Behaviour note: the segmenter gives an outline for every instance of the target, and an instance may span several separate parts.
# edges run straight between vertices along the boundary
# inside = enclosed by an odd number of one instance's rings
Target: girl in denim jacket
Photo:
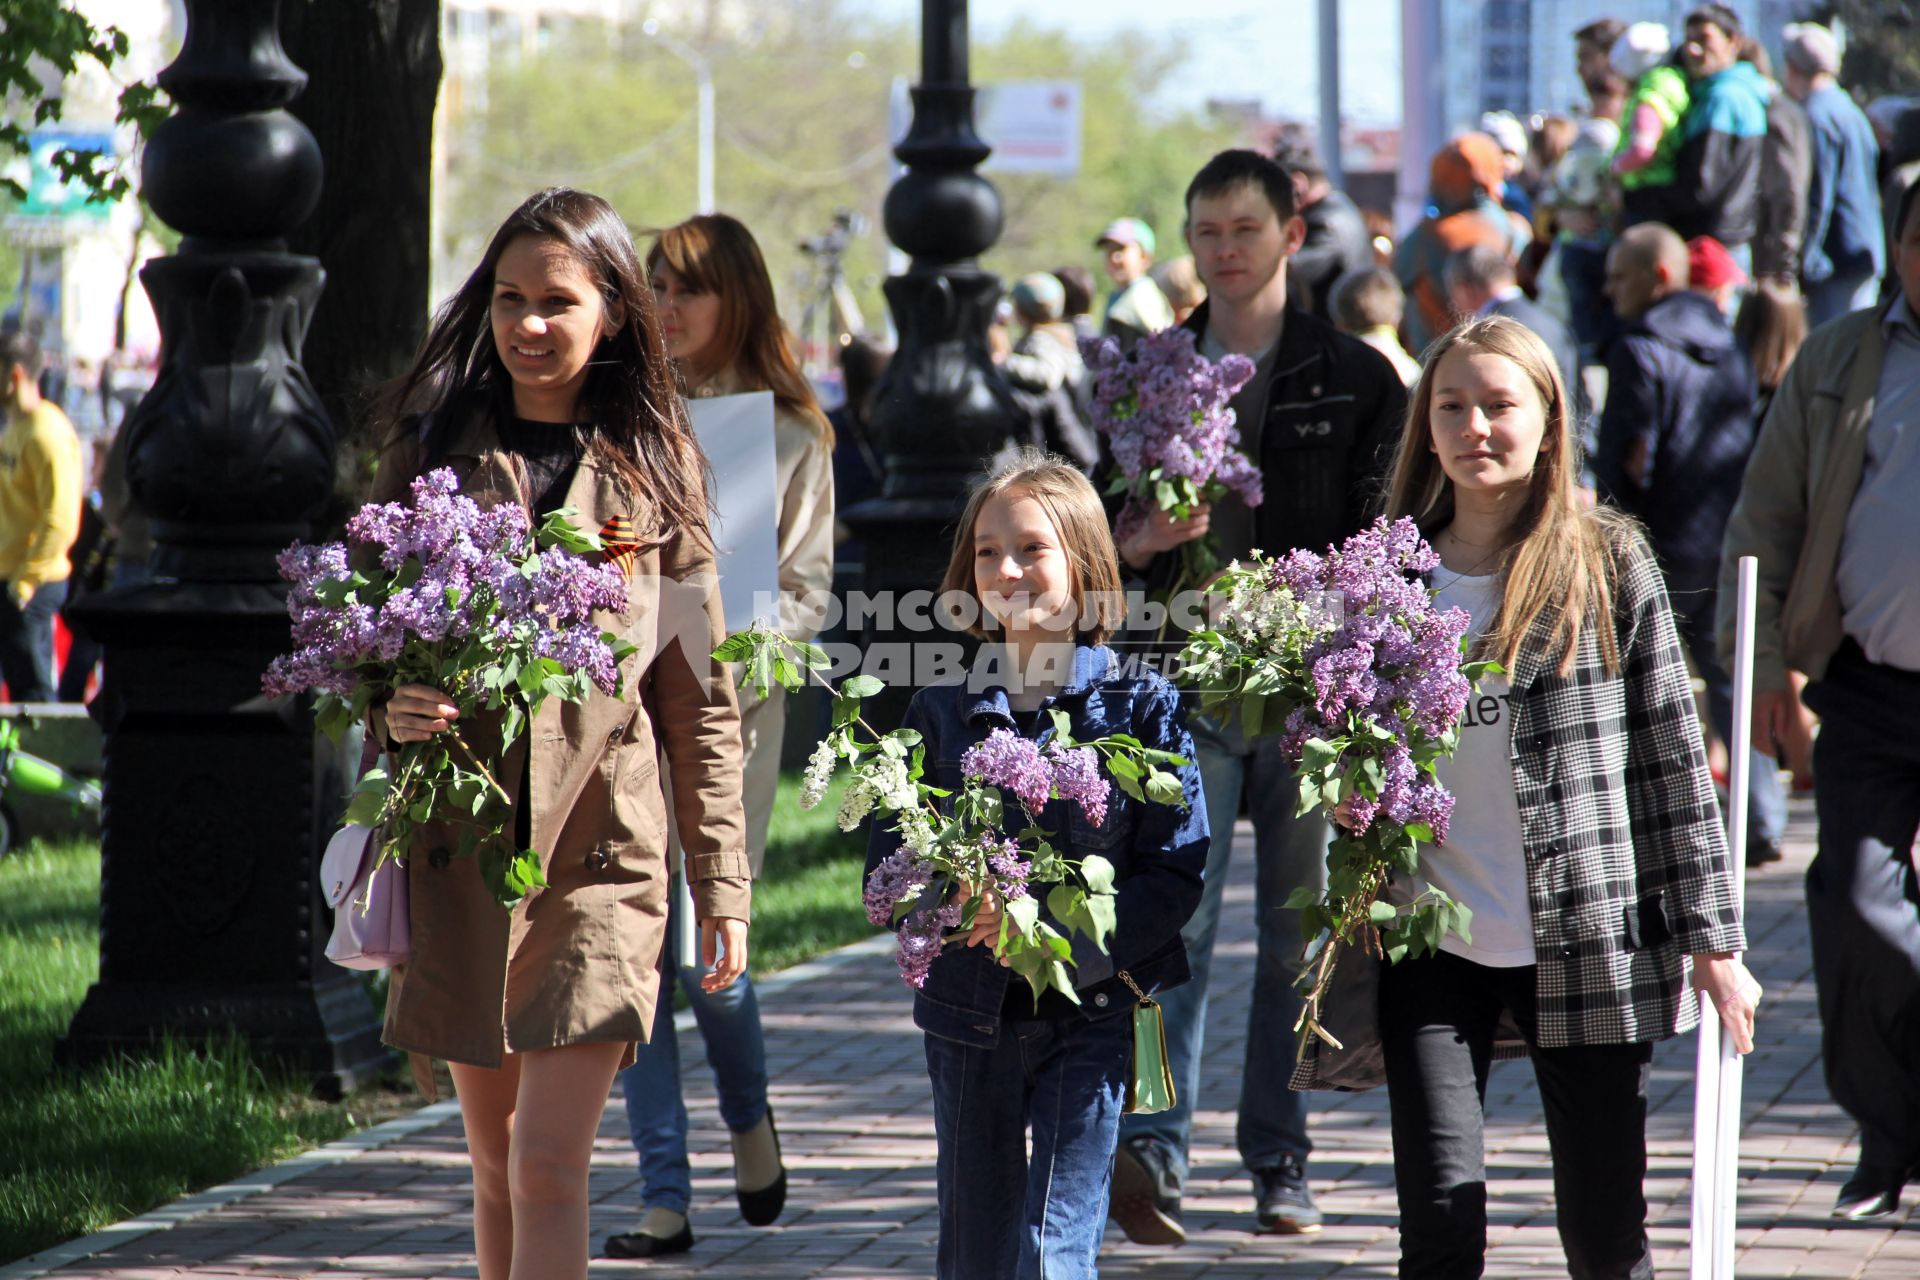
[[[1185,982],[1189,969],[1179,931],[1199,902],[1208,835],[1200,777],[1177,693],[1160,675],[1128,671],[1103,641],[1118,620],[1121,599],[1116,552],[1099,498],[1083,475],[1065,462],[1028,450],[974,491],[960,523],[941,599],[957,622],[986,641],[968,674],[917,691],[903,723],[923,735],[928,783],[957,791],[962,753],[996,729],[1012,729],[1042,744],[1053,736],[1052,709],[1066,712],[1076,741],[1120,732],[1181,756],[1182,805],[1139,804],[1114,789],[1104,821],[1095,825],[1075,806],[1053,799],[1037,819],[1075,858],[1100,853],[1116,867],[1117,925],[1106,953],[1082,934],[1073,935],[1077,1003],[1051,989],[1040,998],[993,955],[1001,915],[990,899],[968,934],[935,959],[914,1001],[934,1093],[940,1221],[937,1274],[943,1280],[1093,1277],[1107,1213],[1110,1174],[1129,1077],[1133,988],[1148,994]],[[900,846],[899,837],[875,824],[869,845],[868,874]]]

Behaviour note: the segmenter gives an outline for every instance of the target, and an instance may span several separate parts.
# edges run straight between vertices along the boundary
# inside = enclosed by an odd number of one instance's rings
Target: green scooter
[[[4,857],[18,842],[20,834],[12,808],[5,803],[4,797],[15,793],[67,799],[76,812],[99,816],[102,802],[101,786],[97,781],[76,776],[53,764],[20,748],[21,733],[18,719],[0,719],[0,857]]]

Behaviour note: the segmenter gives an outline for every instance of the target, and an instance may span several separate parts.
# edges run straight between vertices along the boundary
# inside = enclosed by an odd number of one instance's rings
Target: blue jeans
[[[1177,1094],[1176,1107],[1160,1113],[1125,1117],[1121,1138],[1154,1137],[1167,1147],[1176,1179],[1185,1182],[1192,1113],[1198,1091],[1211,965],[1240,798],[1244,789],[1255,836],[1257,955],[1236,1135],[1239,1154],[1248,1169],[1269,1168],[1289,1153],[1304,1162],[1312,1149],[1306,1126],[1306,1095],[1289,1089],[1295,1053],[1292,1029],[1301,1009],[1300,993],[1294,985],[1302,949],[1297,913],[1281,907],[1296,886],[1325,888],[1325,857],[1331,830],[1321,813],[1294,818],[1297,785],[1274,736],[1247,743],[1236,721],[1223,731],[1198,715],[1190,723],[1201,771],[1211,837],[1201,904],[1182,931],[1192,975],[1191,981],[1155,997],[1163,1007],[1169,1059]]]
[[[1715,636],[1717,587],[1707,578],[1681,573],[1670,578],[1669,587],[1676,623],[1694,664],[1707,688],[1709,717],[1716,732],[1732,751],[1732,677],[1720,661]],[[1778,761],[1750,747],[1748,847],[1765,842],[1779,843],[1784,837],[1787,818],[1787,797],[1778,777]],[[1744,850],[1732,850],[1732,857],[1740,859]]]
[[[1804,292],[1808,327],[1814,328],[1857,310],[1875,305],[1879,297],[1881,277],[1870,274],[1865,276],[1837,275],[1816,284],[1807,285]]]
[[[939,1232],[936,1275],[947,1280],[1092,1280],[1106,1223],[1111,1167],[1124,1103],[1132,1049],[1131,1018],[1124,1013],[1090,1021],[1078,1015],[1056,1020],[1006,1020],[994,1048],[981,1048],[927,1034],[925,1049],[934,1102]]]
[[[7,685],[8,699],[14,702],[52,702],[55,697],[53,658],[55,616],[66,601],[68,582],[64,579],[39,585],[22,607],[17,601],[10,582],[0,581],[0,677]]]
[[[674,1022],[674,982],[686,994],[704,1040],[714,1077],[720,1114],[730,1131],[745,1132],[757,1126],[768,1109],[765,1047],[757,1001],[750,979],[744,974],[730,987],[711,995],[700,988],[700,970],[676,964],[670,948],[676,931],[669,921],[669,949],[650,1041],[637,1046],[635,1063],[620,1075],[631,1138],[639,1157],[643,1206],[687,1214],[691,1200],[691,1177],[687,1149],[689,1121],[682,1095],[680,1066]]]

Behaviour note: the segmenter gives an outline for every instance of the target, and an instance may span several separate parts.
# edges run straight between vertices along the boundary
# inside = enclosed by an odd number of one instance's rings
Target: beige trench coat
[[[594,692],[580,705],[547,700],[496,776],[518,803],[530,803],[532,847],[543,851],[548,888],[535,890],[510,913],[492,901],[474,859],[457,857],[452,833],[433,824],[420,829],[408,862],[412,955],[390,983],[384,1040],[415,1055],[415,1079],[424,1075],[422,1055],[492,1068],[504,1054],[584,1042],[645,1041],[654,1015],[668,908],[666,803],[656,759],[669,761],[674,782],[673,809],[699,918],[748,918],[751,886],[744,839],[738,709],[726,668],[708,656],[725,634],[711,554],[683,537],[636,554],[626,615],[601,614],[600,626],[639,646],[623,665],[623,701]],[[463,477],[463,491],[484,505],[524,500],[516,470],[489,423],[478,419],[453,440],[446,463]],[[651,523],[588,454],[579,467],[564,504],[578,509],[574,522],[595,532],[615,514],[626,514],[644,537]],[[498,750],[498,726],[483,716],[462,731],[477,751]],[[386,473],[406,477],[414,471],[403,462]]]

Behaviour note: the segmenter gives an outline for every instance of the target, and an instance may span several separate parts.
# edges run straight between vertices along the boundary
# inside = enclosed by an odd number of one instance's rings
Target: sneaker
[[[1174,1176],[1171,1158],[1163,1143],[1148,1135],[1126,1140],[1116,1151],[1109,1214],[1131,1242],[1146,1245],[1181,1245],[1187,1238],[1181,1219],[1179,1182]]]
[[[1276,1166],[1252,1170],[1256,1200],[1256,1221],[1258,1230],[1278,1234],[1312,1234],[1322,1230],[1322,1215],[1313,1201],[1302,1159],[1287,1153]]]
[[[1784,857],[1784,852],[1779,842],[1760,838],[1749,839],[1745,855],[1745,865],[1749,868],[1757,868],[1781,861]]]

